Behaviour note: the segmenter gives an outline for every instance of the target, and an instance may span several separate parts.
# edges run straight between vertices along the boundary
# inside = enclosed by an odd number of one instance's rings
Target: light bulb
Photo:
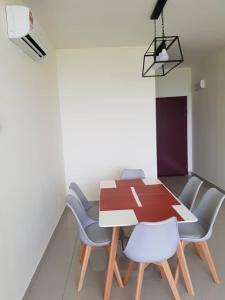
[[[161,56],[161,60],[168,61],[169,60],[169,56],[166,50],[167,49],[163,49],[161,53],[160,52]]]
[[[156,61],[168,61],[169,60],[169,56],[166,50],[167,49],[162,49],[162,50],[156,58]]]
[[[156,63],[155,63],[153,68],[154,68],[155,71],[159,69],[164,63],[163,62],[167,61],[169,60],[169,56],[166,50],[167,49],[162,49],[162,51],[158,54],[160,55],[156,56]],[[161,61],[162,63],[160,63]]]

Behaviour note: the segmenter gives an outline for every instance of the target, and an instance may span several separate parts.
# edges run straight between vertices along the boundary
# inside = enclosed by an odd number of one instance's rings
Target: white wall
[[[225,48],[224,50],[211,56],[206,58],[193,67],[192,71],[193,101],[193,155],[194,160],[193,171],[203,177],[225,190],[225,80]],[[193,85],[201,79],[205,79],[206,83],[206,89],[195,91]]]
[[[188,172],[192,171],[192,160],[193,162],[192,153],[192,102],[191,79],[191,68],[186,67],[184,68],[178,68],[173,70],[164,77],[156,78],[156,97],[168,97],[183,96],[187,96],[187,120],[188,150]]]
[[[0,0],[0,116],[0,197],[1,201],[0,212],[0,300],[21,300],[28,285],[58,221],[64,207],[64,183],[63,160],[61,145],[60,118],[57,88],[55,53],[49,48],[49,58],[41,64],[34,62],[7,38],[4,1]]]
[[[155,79],[142,79],[141,74],[143,55],[145,48],[136,48],[114,48],[63,50],[57,50],[59,87],[63,134],[64,156],[67,184],[73,180],[78,182],[91,199],[98,197],[99,184],[100,180],[119,177],[122,168],[143,168],[148,176],[156,176],[156,149],[155,126]]]

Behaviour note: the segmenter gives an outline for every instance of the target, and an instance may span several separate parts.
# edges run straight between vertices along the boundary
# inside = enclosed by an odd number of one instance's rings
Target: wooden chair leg
[[[193,243],[193,247],[197,255],[202,259],[204,259],[204,253],[201,246],[197,243]]]
[[[127,284],[129,280],[133,270],[134,262],[130,260],[129,259],[128,266],[128,267],[125,275],[123,279],[124,286]]]
[[[166,275],[165,274],[163,267],[162,268],[161,264],[157,264],[158,267],[160,272],[161,278],[164,279]]]
[[[177,264],[175,274],[175,284],[177,285],[179,280],[180,270],[179,261],[177,261]],[[183,252],[185,248],[188,243],[183,241],[181,241],[181,245],[183,249]]]
[[[177,253],[178,258],[179,262],[179,265],[181,269],[185,283],[187,290],[190,295],[194,296],[194,291],[192,283],[189,272],[185,256],[184,255],[184,250],[182,245],[181,242],[178,244]]]
[[[160,263],[162,267],[166,277],[168,281],[173,294],[176,300],[180,300],[181,299],[175,283],[174,279],[172,275],[171,270],[167,261],[166,259],[165,261],[161,261]]]
[[[119,287],[123,288],[124,286],[123,281],[121,277],[117,261],[117,259],[115,259],[114,272],[117,282]],[[110,245],[106,246],[107,253],[110,253],[110,246],[108,246]]]
[[[82,243],[81,245],[80,254],[80,259],[79,259],[81,263],[82,263],[85,251],[85,246],[86,248],[85,244]]]
[[[144,268],[145,270],[146,264],[144,263],[139,263],[139,268],[137,280],[136,284],[135,299],[136,300],[140,300],[142,285],[144,273]]]
[[[82,263],[81,267],[80,278],[79,276],[78,287],[78,292],[80,292],[82,288],[86,272],[89,259],[92,247],[88,245],[86,245],[85,248],[85,250]]]
[[[175,275],[174,279],[175,277],[174,281],[175,279],[175,283],[177,286],[180,274],[180,269],[179,262],[177,262],[176,271],[175,270]]]
[[[207,261],[211,274],[211,275],[213,279],[216,284],[220,284],[220,280],[216,270],[216,268],[211,255],[208,245],[206,241],[203,242],[197,243],[201,246],[204,253],[204,255]]]

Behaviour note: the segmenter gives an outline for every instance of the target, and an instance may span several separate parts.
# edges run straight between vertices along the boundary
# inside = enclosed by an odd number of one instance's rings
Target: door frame
[[[193,166],[193,155],[192,130],[193,130],[192,123],[192,99],[191,95],[179,95],[179,94],[172,96],[173,95],[166,96],[166,94],[165,94],[162,96],[155,97],[157,102],[157,98],[169,98],[182,97],[186,97],[187,99],[187,160],[188,170],[188,174],[192,172]],[[157,135],[157,132],[156,133]]]

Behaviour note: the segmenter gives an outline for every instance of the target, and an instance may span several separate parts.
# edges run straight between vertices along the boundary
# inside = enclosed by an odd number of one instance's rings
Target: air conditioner
[[[46,48],[41,40],[41,29],[29,8],[25,6],[11,5],[6,5],[6,12],[8,28],[8,35],[11,41],[12,41],[22,49],[26,53],[31,57],[36,60],[41,60],[47,57],[47,52]]]

